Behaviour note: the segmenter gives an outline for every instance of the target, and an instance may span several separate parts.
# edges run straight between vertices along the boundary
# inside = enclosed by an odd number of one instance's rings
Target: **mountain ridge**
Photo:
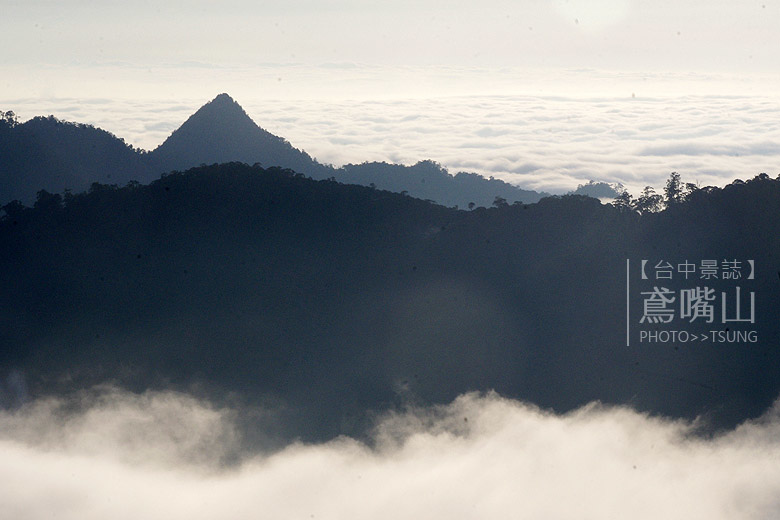
[[[281,166],[317,178],[323,178],[329,168],[318,163],[307,154],[293,147],[287,140],[274,135],[257,125],[236,101],[227,94],[223,92],[201,107],[193,114],[162,143],[148,154],[155,168],[161,171],[183,170],[204,163],[208,164],[238,161],[248,164],[259,163],[268,166]]]
[[[0,218],[0,322],[12,324],[0,331],[0,377],[15,369],[26,375],[32,394],[99,383],[109,379],[134,389],[215,387],[261,402],[284,402],[303,415],[294,435],[330,437],[349,432],[363,412],[411,402],[443,403],[468,390],[494,391],[562,412],[592,401],[632,405],[646,411],[690,419],[706,413],[716,427],[727,427],[762,413],[780,393],[780,284],[780,223],[775,212],[780,202],[780,180],[762,176],[721,189],[701,190],[687,200],[657,213],[641,214],[582,196],[550,197],[536,203],[459,211],[398,194],[355,185],[308,179],[284,169],[228,163],[172,173],[145,186],[98,186],[86,193],[39,203]],[[632,341],[626,345],[626,260],[697,261],[716,256],[756,261],[755,281],[742,280],[743,292],[755,291],[756,324],[678,320],[675,325],[642,325],[655,331],[678,327],[693,334],[756,329],[758,340],[750,344],[640,342],[638,329],[644,299],[640,291],[660,284],[678,294],[698,282],[681,278],[640,281],[638,266],[631,281]],[[707,285],[732,292],[734,280],[707,280]]]
[[[40,190],[57,193],[69,190],[75,192],[84,191],[94,182],[125,184],[132,180],[147,184],[166,172],[186,169],[200,165],[235,161],[288,168],[316,179],[334,178],[338,181],[386,189],[449,206],[490,206],[497,197],[510,202],[534,202],[550,194],[526,190],[502,181],[473,174],[453,175],[433,161],[425,160],[411,166],[383,163],[350,164],[337,168],[319,163],[307,153],[292,146],[286,139],[274,135],[257,125],[231,96],[223,92],[198,109],[162,143],[152,151],[136,149],[117,136],[93,126],[66,122],[52,117],[38,117],[23,123],[0,119],[0,205],[15,199],[30,204]],[[71,135],[65,147],[60,136],[63,132]]]

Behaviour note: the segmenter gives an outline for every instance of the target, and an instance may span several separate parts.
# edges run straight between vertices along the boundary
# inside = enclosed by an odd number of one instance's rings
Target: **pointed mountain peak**
[[[222,94],[217,95],[212,102],[228,102],[235,103],[235,101],[229,94],[225,93],[220,93]]]
[[[158,149],[170,147],[175,148],[188,148],[193,152],[203,151],[203,146],[215,153],[235,143],[255,139],[263,132],[237,102],[226,93],[222,93],[201,107],[184,122]],[[225,155],[218,152],[218,156]]]
[[[237,102],[226,93],[222,93],[217,96],[211,101],[204,105],[189,118],[185,125],[204,119],[212,119],[207,124],[212,124],[215,122],[226,122],[233,125],[238,124],[245,126],[249,125],[256,126],[249,116]]]
[[[314,162],[307,154],[295,149],[283,139],[273,135],[259,127],[236,101],[227,94],[222,93],[196,111],[153,152],[156,166],[164,171],[176,169],[184,169],[204,163],[238,161],[250,164],[259,162],[267,166],[281,166],[308,172],[323,167]]]
[[[226,93],[221,93],[215,97],[212,101],[208,102],[205,106],[230,107],[236,107],[241,108],[239,104],[229,95]]]

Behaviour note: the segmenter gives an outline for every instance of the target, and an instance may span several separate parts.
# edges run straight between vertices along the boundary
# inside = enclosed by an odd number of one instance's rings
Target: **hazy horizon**
[[[463,170],[500,178],[527,188],[561,193],[589,180],[623,183],[636,194],[645,185],[659,186],[671,171],[678,171],[686,181],[719,185],[765,172],[774,176],[780,160],[778,116],[780,77],[773,50],[780,46],[780,5],[766,2],[716,4],[695,0],[650,3],[633,0],[540,0],[443,3],[437,0],[368,3],[345,0],[299,0],[281,3],[234,0],[225,3],[171,1],[152,5],[143,1],[61,4],[39,0],[30,2],[10,1],[0,30],[0,42],[16,51],[0,57],[7,76],[0,84],[0,109],[17,111],[23,119],[51,113],[64,119],[95,124],[144,149],[154,148],[193,111],[222,91],[233,96],[259,125],[326,163],[381,161],[412,163],[429,158],[456,172]]]
[[[678,171],[686,182],[720,186],[764,172],[775,177],[780,159],[780,104],[776,95],[737,94],[741,86],[756,85],[745,78],[742,84],[729,76],[639,75],[571,70],[539,75],[521,84],[522,70],[497,72],[495,84],[478,94],[486,81],[467,71],[448,69],[379,69],[344,65],[337,67],[266,66],[257,70],[258,75],[284,72],[287,76],[277,83],[292,82],[299,86],[286,92],[247,89],[239,74],[211,81],[210,92],[202,97],[156,97],[141,93],[138,98],[108,97],[20,97],[1,101],[0,109],[15,111],[22,121],[38,115],[54,115],[63,120],[92,124],[109,131],[137,147],[151,151],[202,105],[223,91],[231,95],[261,127],[285,139],[323,163],[337,165],[375,161],[410,164],[434,159],[452,172],[467,171],[502,179],[527,189],[564,194],[589,180],[621,183],[636,195],[648,184],[660,189],[671,171]],[[396,93],[388,92],[388,85],[402,85],[403,75],[426,74],[429,82],[445,94],[433,97],[424,92],[415,97],[399,86]],[[185,77],[190,73],[196,78],[212,69],[190,68],[179,69]],[[328,96],[351,81],[353,89]],[[321,98],[309,82],[322,87]],[[569,87],[578,84],[577,94]]]

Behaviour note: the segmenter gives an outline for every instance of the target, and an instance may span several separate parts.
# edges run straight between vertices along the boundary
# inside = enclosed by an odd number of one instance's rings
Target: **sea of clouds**
[[[318,67],[274,66],[234,69],[193,64],[151,70],[120,66],[36,70],[40,84],[55,85],[29,96],[12,89],[0,98],[0,110],[14,110],[22,120],[49,113],[66,120],[95,124],[144,149],[154,149],[204,103],[226,90],[261,127],[286,139],[322,162],[337,166],[374,160],[410,164],[427,159],[436,160],[452,172],[467,171],[500,178],[527,188],[562,194],[589,180],[620,182],[636,194],[647,184],[661,189],[670,172],[678,171],[685,182],[720,186],[764,172],[774,177],[780,172],[780,100],[770,87],[777,78],[744,80],[692,74],[611,74],[589,71],[476,70],[407,68],[374,69],[350,64],[325,65]],[[86,79],[76,81],[77,72]]]
[[[57,518],[65,520],[175,520],[267,518],[372,519],[423,518],[429,519],[582,518],[683,519],[731,520],[773,518],[780,514],[780,406],[775,406],[761,418],[716,436],[697,437],[694,424],[644,415],[629,408],[592,404],[562,416],[493,394],[467,394],[444,406],[410,408],[385,415],[377,424],[369,443],[342,437],[322,444],[293,443],[270,452],[243,449],[236,419],[241,410],[220,408],[185,394],[170,392],[131,393],[105,386],[69,397],[39,399],[0,413],[0,502],[5,517],[26,520]]]
[[[636,193],[647,184],[661,189],[670,172],[678,171],[687,182],[721,186],[738,178],[750,178],[763,171],[775,176],[780,172],[780,104],[768,100],[730,97],[639,98],[557,98],[522,96],[477,96],[441,99],[323,103],[301,103],[247,104],[249,113],[276,134],[285,136],[323,162],[337,164],[374,160],[410,164],[429,157],[454,172],[467,171],[500,178],[527,188],[558,193],[574,189],[578,184],[593,180],[623,183]]]

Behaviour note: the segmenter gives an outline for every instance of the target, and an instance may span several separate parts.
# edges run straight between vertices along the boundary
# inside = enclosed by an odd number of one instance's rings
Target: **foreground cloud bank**
[[[224,464],[241,452],[234,411],[217,409],[190,396],[168,392],[137,395],[104,388],[78,400],[43,399],[0,415],[0,503],[8,518],[31,520],[49,518],[89,520],[254,518],[383,519],[535,518],[732,519],[776,517],[780,512],[780,407],[776,406],[763,417],[715,438],[704,439],[692,435],[692,424],[648,417],[629,409],[591,405],[563,416],[545,412],[522,403],[492,395],[467,394],[447,406],[415,409],[386,416],[376,427],[371,448],[350,438],[318,445],[293,444],[275,453],[241,453],[239,462]]]

